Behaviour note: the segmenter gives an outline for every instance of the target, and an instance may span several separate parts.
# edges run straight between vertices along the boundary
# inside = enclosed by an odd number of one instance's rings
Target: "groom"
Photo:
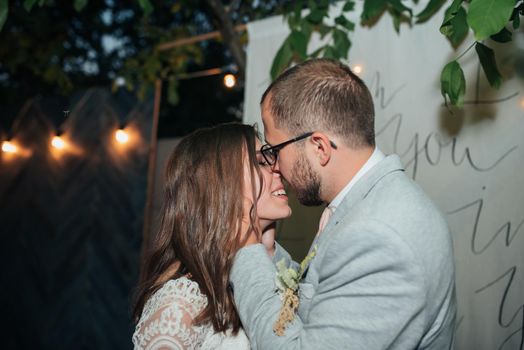
[[[325,59],[317,59],[304,62],[286,71],[271,84],[262,97],[261,108],[267,144],[260,149],[274,170],[286,179],[303,205],[328,204],[321,219],[321,228],[315,240],[316,252],[299,287],[300,303],[297,316],[280,337],[272,331],[283,301],[275,291],[276,262],[290,256],[278,245],[269,244],[270,257],[263,244],[248,245],[237,253],[230,277],[239,314],[254,349],[453,349],[456,308],[453,255],[451,238],[446,222],[436,207],[420,188],[406,175],[397,155],[386,156],[375,146],[374,129],[374,109],[371,95],[365,84],[342,63]]]

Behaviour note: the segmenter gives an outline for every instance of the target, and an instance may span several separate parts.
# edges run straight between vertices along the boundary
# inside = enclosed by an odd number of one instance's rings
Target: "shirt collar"
[[[371,156],[361,168],[349,182],[336,196],[331,202],[328,206],[334,211],[338,205],[339,206],[342,201],[347,194],[350,190],[357,182],[361,178],[373,167],[386,157],[385,156],[376,146]]]

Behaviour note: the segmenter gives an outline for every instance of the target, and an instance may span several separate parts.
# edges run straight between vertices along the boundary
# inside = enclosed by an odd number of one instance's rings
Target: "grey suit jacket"
[[[283,257],[289,259],[289,255],[279,246],[273,262],[260,243],[243,248],[237,253],[230,277],[239,314],[253,349],[453,349],[456,308],[453,255],[451,239],[447,224],[437,208],[418,186],[405,175],[397,155],[387,157],[365,174],[348,193],[317,240],[317,254],[310,263],[305,277],[299,287],[300,304],[297,316],[287,329],[284,336],[276,336],[272,330],[282,302],[275,290],[276,269],[273,263]]]

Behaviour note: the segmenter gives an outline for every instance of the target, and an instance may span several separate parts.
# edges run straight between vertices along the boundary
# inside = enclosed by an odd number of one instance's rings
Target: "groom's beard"
[[[318,175],[313,170],[304,155],[300,154],[291,171],[291,178],[289,182],[290,186],[295,192],[300,203],[306,206],[320,206],[323,202],[320,196],[320,180]]]

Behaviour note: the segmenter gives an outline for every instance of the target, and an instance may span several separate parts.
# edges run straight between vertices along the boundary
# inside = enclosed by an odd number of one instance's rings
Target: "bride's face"
[[[263,156],[259,151],[261,144],[257,138],[256,143],[256,157],[260,167],[262,178],[261,184],[258,177],[255,173],[255,192],[257,195],[262,187],[257,203],[257,215],[260,220],[260,226],[263,229],[275,221],[281,219],[291,216],[291,209],[288,204],[288,198],[284,189],[280,174],[272,172],[271,166],[267,165]],[[249,169],[252,165],[248,163],[247,154],[244,163],[244,177],[245,181],[244,194],[249,203],[247,208],[247,212],[251,206],[252,198],[252,190]]]

